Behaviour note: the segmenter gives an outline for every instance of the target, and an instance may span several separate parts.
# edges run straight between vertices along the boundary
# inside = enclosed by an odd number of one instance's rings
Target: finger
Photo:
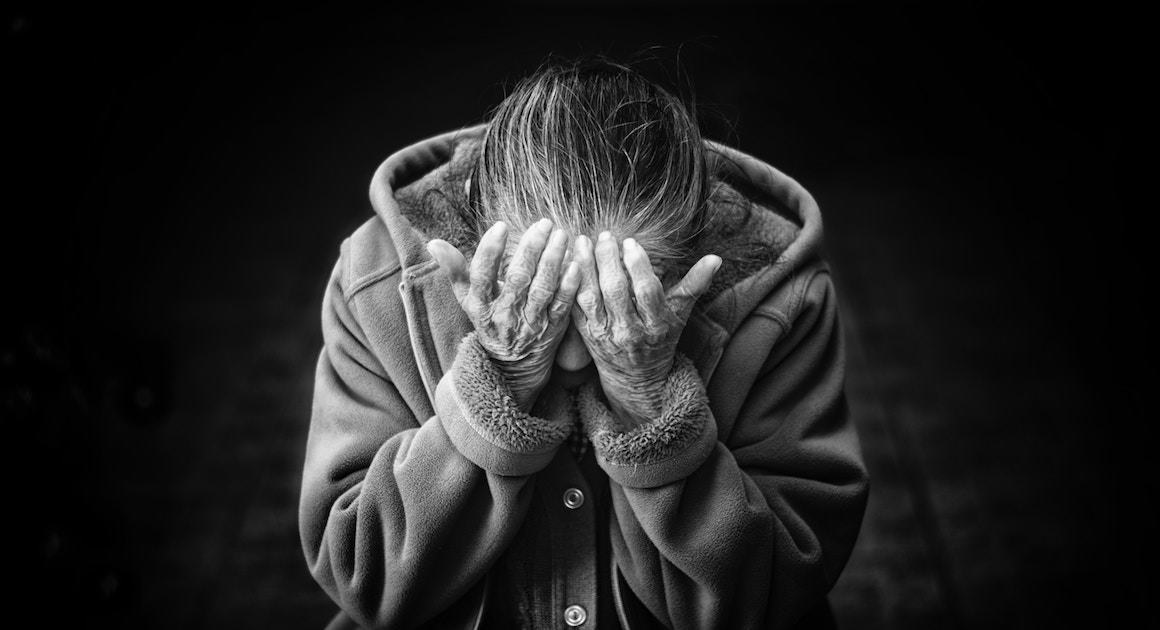
[[[511,259],[504,280],[504,284],[497,299],[497,308],[514,308],[522,306],[538,265],[539,259],[551,232],[551,221],[545,218],[540,220],[523,234]]]
[[[561,279],[559,288],[556,292],[554,301],[549,309],[549,318],[550,326],[554,329],[567,324],[569,314],[572,310],[580,284],[580,265],[574,261],[568,264]]]
[[[647,326],[657,325],[663,320],[668,307],[663,286],[656,274],[646,251],[632,238],[623,241],[625,267],[631,280],[633,294],[636,299],[636,307],[637,313]]]
[[[552,233],[540,258],[537,270],[528,291],[524,311],[525,319],[529,321],[535,320],[543,316],[545,310],[552,301],[557,292],[561,265],[566,253],[566,247],[569,239],[567,233],[562,230],[556,230]]]
[[[627,323],[634,315],[628,279],[624,272],[616,240],[609,232],[605,231],[599,236],[595,250],[595,255],[600,288],[606,313],[613,323]]]
[[[669,306],[683,321],[687,319],[696,301],[710,286],[713,276],[721,265],[721,257],[711,254],[703,257],[689,270],[681,281],[669,291],[666,297]]]
[[[442,239],[435,239],[427,243],[427,250],[437,262],[442,272],[448,277],[453,291],[458,302],[463,305],[469,291],[470,281],[466,259],[461,251]]]
[[[478,245],[470,265],[470,281],[469,298],[473,300],[478,304],[485,307],[491,304],[496,295],[496,280],[507,239],[507,226],[502,222],[498,222],[485,232]]]
[[[576,308],[573,309],[573,315],[577,320],[579,329],[586,330],[579,323],[590,324],[597,327],[603,327],[606,323],[607,318],[605,312],[599,284],[599,277],[596,267],[592,242],[585,236],[580,234],[576,240],[574,247],[573,261],[577,266],[579,281],[579,286],[575,299]]]

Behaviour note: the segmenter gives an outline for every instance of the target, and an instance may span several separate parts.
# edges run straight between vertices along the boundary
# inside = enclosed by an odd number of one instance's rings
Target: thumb
[[[461,303],[466,296],[469,286],[469,275],[466,259],[460,250],[442,239],[433,239],[427,243],[427,250],[435,260],[444,274],[448,277],[455,295]]]
[[[714,276],[722,264],[722,260],[718,255],[710,254],[701,258],[686,274],[679,283],[667,292],[666,299],[671,310],[684,321],[688,318],[695,303],[710,287]]]

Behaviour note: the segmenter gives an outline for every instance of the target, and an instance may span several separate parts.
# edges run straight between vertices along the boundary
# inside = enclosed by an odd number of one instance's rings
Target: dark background
[[[708,135],[764,158],[804,183],[821,204],[850,347],[849,393],[875,486],[857,550],[831,597],[845,628],[1044,628],[1074,624],[1111,628],[1135,620],[1154,590],[1154,479],[1156,340],[1151,314],[1151,205],[1138,200],[1144,89],[1156,72],[1144,61],[1143,19],[1109,3],[1070,6],[961,2],[937,9],[911,2],[558,2],[426,6],[350,14],[258,3],[162,12],[15,6],[4,13],[5,131],[3,413],[8,432],[11,615],[27,611],[41,627],[196,628],[318,628],[334,609],[306,572],[294,521],[324,285],[342,239],[369,216],[369,177],[387,154],[426,136],[482,120],[510,84],[552,52],[627,55],[645,48],[692,78]]]

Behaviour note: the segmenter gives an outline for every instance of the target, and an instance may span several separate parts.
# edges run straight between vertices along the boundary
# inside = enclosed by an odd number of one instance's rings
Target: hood
[[[697,307],[701,314],[731,334],[745,317],[800,266],[818,255],[822,234],[821,214],[812,196],[797,181],[758,159],[721,144],[707,141],[712,175],[707,228],[699,242],[697,256],[713,253],[722,256],[723,262],[712,285]],[[374,210],[388,228],[403,270],[432,262],[425,243],[434,238],[443,239],[461,249],[469,258],[474,248],[474,229],[457,209],[466,207],[466,182],[474,164],[486,125],[476,125],[430,137],[394,153],[381,164],[372,180],[370,195]]]

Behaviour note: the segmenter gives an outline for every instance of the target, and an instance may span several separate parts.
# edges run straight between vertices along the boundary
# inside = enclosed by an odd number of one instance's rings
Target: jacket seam
[[[352,282],[346,293],[346,300],[349,302],[360,292],[397,273],[401,270],[401,264],[396,264],[363,276]]]
[[[801,282],[801,287],[796,297],[796,301],[795,308],[792,315],[796,318],[807,295],[810,287],[816,278],[823,274],[828,274],[828,270],[823,267],[814,267],[811,271],[808,276],[804,276]]]
[[[766,318],[772,321],[778,325],[784,330],[790,329],[790,320],[784,313],[779,310],[772,308],[764,308],[760,307],[753,311],[753,315]]]
[[[829,272],[823,268],[814,268],[806,275],[794,277],[791,287],[791,301],[788,309],[782,310],[772,306],[767,308],[759,307],[752,312],[753,315],[760,315],[771,319],[782,325],[784,330],[789,331],[792,327],[792,323],[800,312],[806,296],[813,281],[820,276]]]

